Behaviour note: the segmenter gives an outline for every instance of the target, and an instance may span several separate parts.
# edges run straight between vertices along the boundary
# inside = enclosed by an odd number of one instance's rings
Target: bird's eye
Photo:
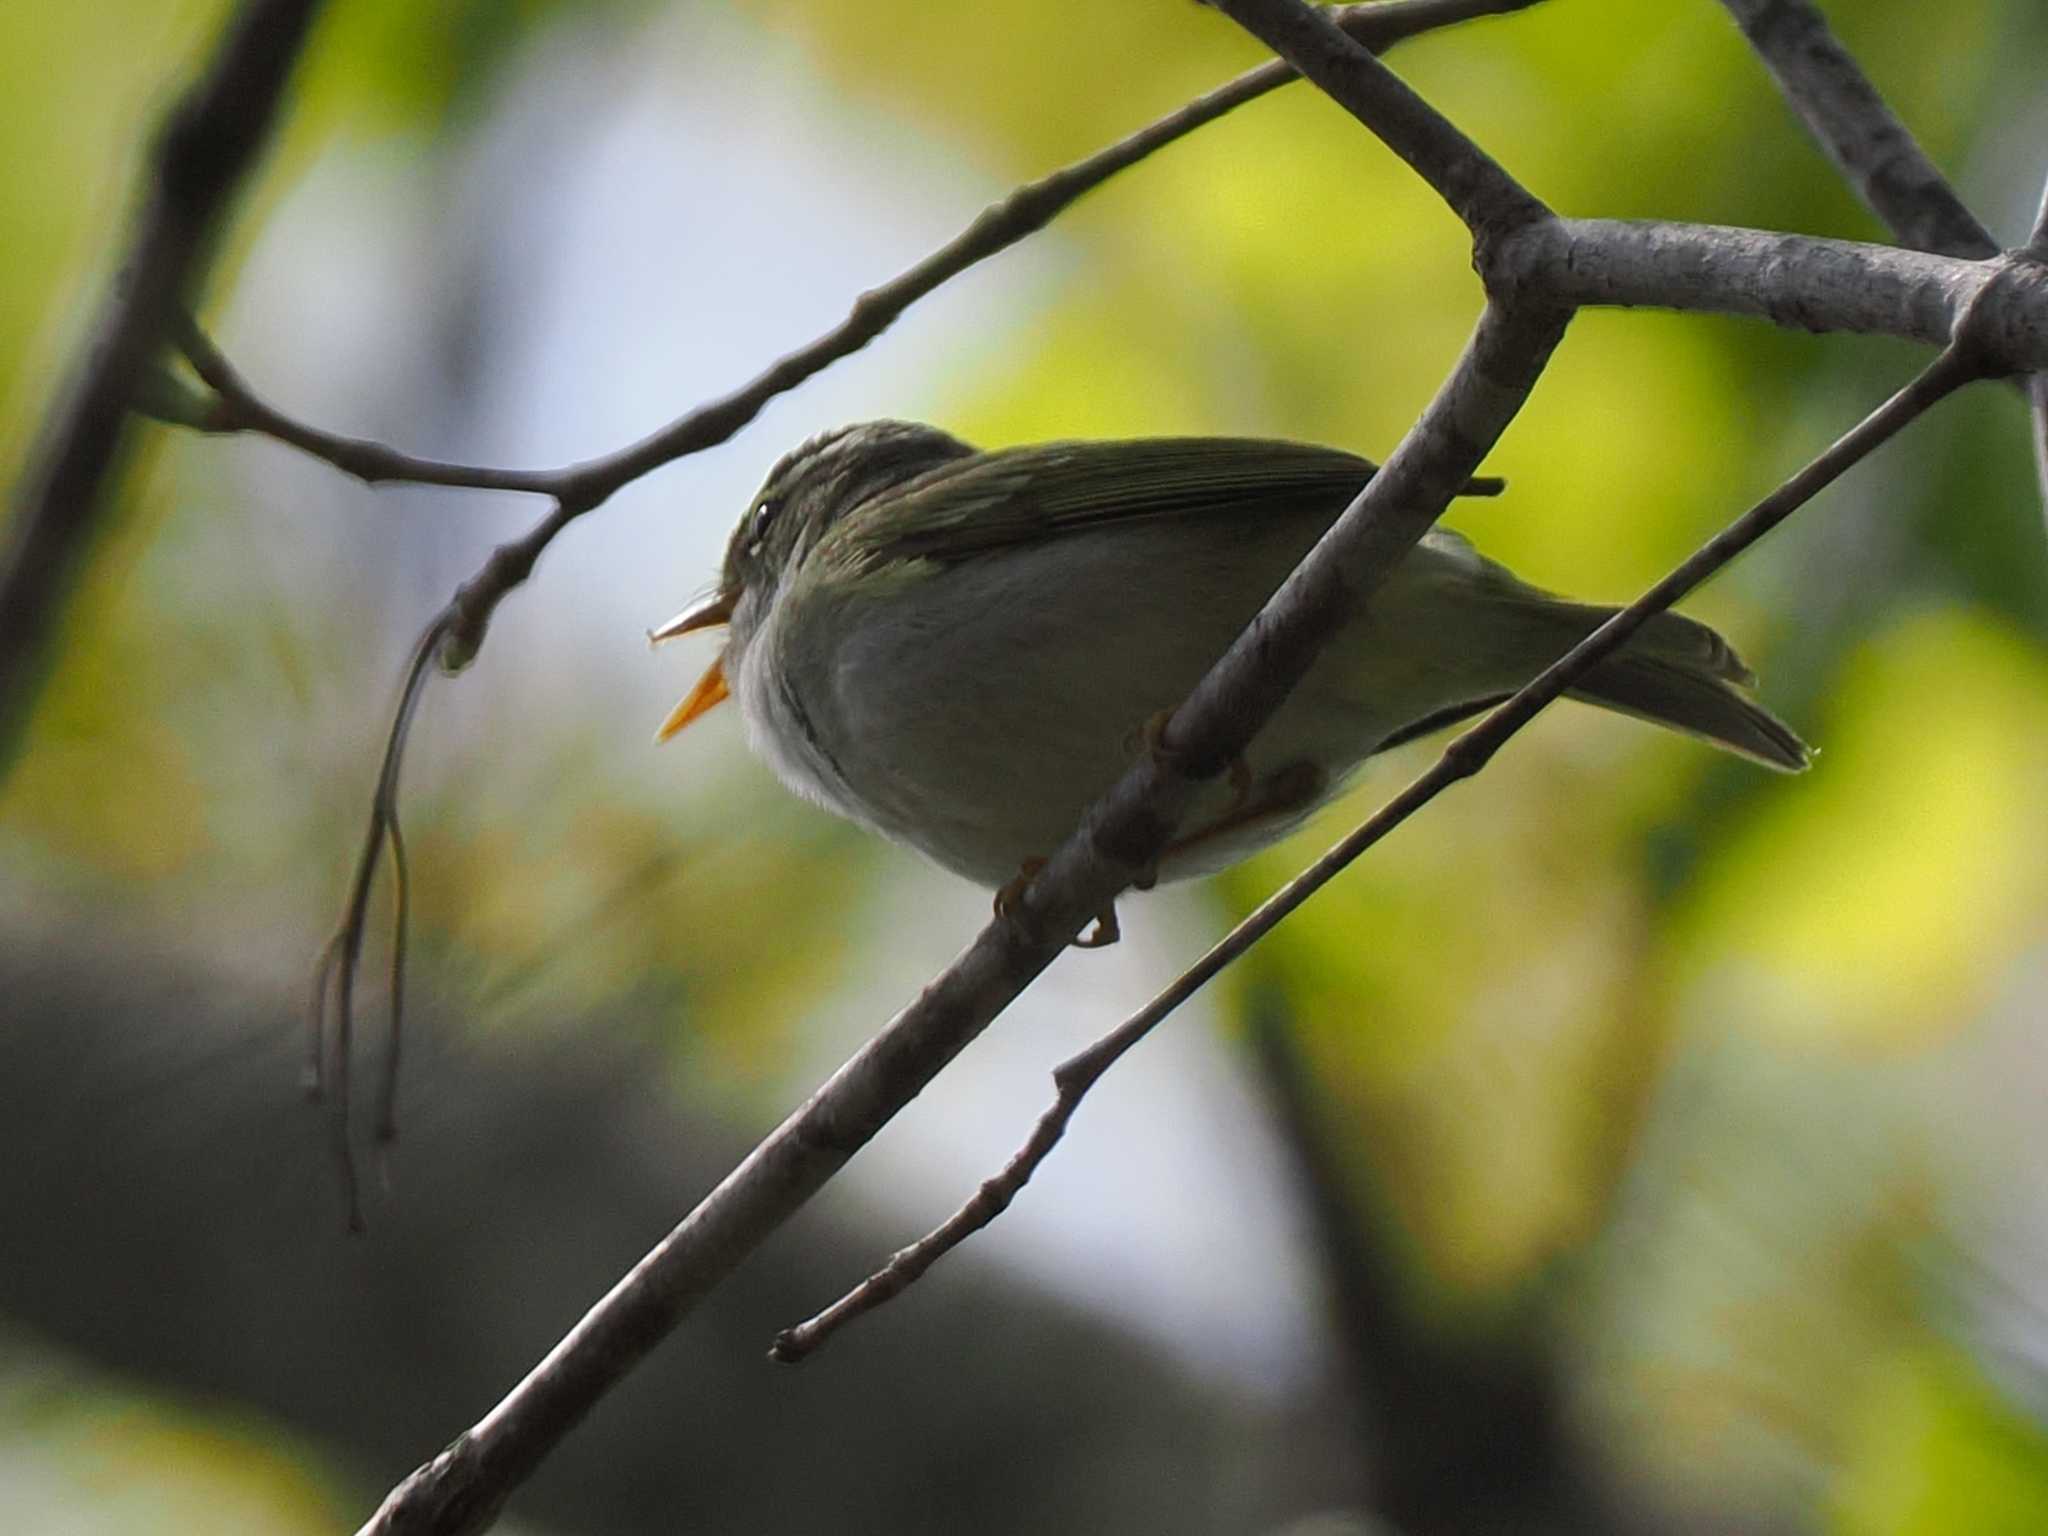
[[[745,552],[751,557],[757,557],[762,553],[766,534],[776,512],[777,505],[772,499],[763,498],[753,509],[748,526],[748,539]]]

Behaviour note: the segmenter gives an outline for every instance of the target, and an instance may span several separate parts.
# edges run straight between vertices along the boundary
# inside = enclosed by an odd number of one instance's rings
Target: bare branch
[[[286,443],[369,485],[392,482],[559,495],[563,472],[504,469],[446,462],[409,455],[374,441],[329,432],[294,419],[264,402],[189,314],[181,314],[172,321],[169,333],[198,376],[214,393],[213,409],[195,428],[208,434],[255,433]]]
[[[1520,407],[1561,333],[1563,318],[1548,312],[1519,317],[1489,307],[1452,376],[1384,466],[1166,726],[1164,751],[1144,754],[1023,893],[1013,917],[993,920],[959,958],[770,1136],[608,1294],[490,1414],[392,1492],[364,1532],[477,1531],[564,1434],[731,1269],[814,1193],[1147,867],[1167,843],[1198,777],[1220,774],[1306,671],[1323,641],[1425,531]]]
[[[1902,242],[1920,250],[1973,259],[1990,258],[2001,249],[1993,236],[1960,199],[1934,163],[1833,33],[1812,0],[1721,0],[1816,140],[1866,203]]]
[[[1216,4],[1353,115],[1422,177],[1481,241],[1524,222],[1549,217],[1549,209],[1433,107],[1338,28],[1327,14],[1298,0],[1215,0]]]
[[[1947,350],[1918,377],[1788,481],[1709,541],[1676,569],[1446,747],[1434,765],[1312,865],[1272,896],[1140,1010],[1053,1072],[1056,1096],[1016,1154],[943,1224],[907,1248],[824,1311],[778,1335],[769,1357],[784,1363],[799,1362],[826,1344],[843,1327],[901,1294],[940,1258],[1001,1215],[1057,1145],[1085,1096],[1111,1067],[1181,1005],[1349,864],[1444,790],[1479,771],[1507,740],[1629,639],[1644,623],[1682,599],[1849,469],[1950,393],[1980,376],[1964,348]]]
[[[268,139],[288,80],[320,0],[247,0],[227,24],[212,62],[167,116],[148,163],[148,184],[127,241],[127,253],[93,323],[91,352],[47,416],[26,473],[18,486],[0,554],[0,776],[12,764],[50,659],[51,634],[105,515],[107,491],[124,463],[128,418],[155,359],[165,323],[204,274],[215,230]]]
[[[352,988],[363,945],[368,897],[387,843],[403,880],[395,791],[399,764],[427,665],[457,673],[475,659],[499,602],[526,581],[538,560],[562,529],[635,478],[729,438],[771,399],[872,340],[914,302],[962,271],[1035,232],[1111,175],[1229,111],[1298,77],[1283,64],[1273,62],[1248,73],[1102,151],[1017,190],[979,215],[960,235],[881,288],[862,295],[842,325],[785,357],[740,390],[691,412],[648,438],[609,456],[555,470],[496,469],[418,458],[376,443],[313,428],[265,404],[190,316],[180,316],[174,333],[194,371],[215,393],[212,408],[198,415],[181,404],[176,417],[207,431],[254,431],[289,443],[370,484],[392,480],[552,495],[556,506],[523,536],[500,546],[430,623],[415,650],[386,746],[377,795],[340,930],[322,953],[313,1027],[318,1034],[332,981],[337,1048],[345,1052],[352,1037]],[[1527,8],[1536,0],[1389,0],[1348,8],[1338,19],[1369,48],[1382,48],[1418,33],[1469,19]],[[381,1142],[393,1138],[406,917],[401,897],[394,940],[389,1041],[377,1124]],[[333,1113],[345,1143],[340,1159],[353,1227],[361,1223],[352,1153],[347,1150],[348,1074],[339,1061],[332,1069]],[[311,1076],[316,1094],[324,1070],[316,1037]]]
[[[1971,341],[1986,375],[2033,372],[2048,368],[2048,268],[2020,255],[1971,261],[1891,247],[1740,229],[1649,221],[1557,219],[1524,225],[1486,253],[1491,290],[1570,306],[1643,306],[1755,316],[1790,329],[1893,335],[1945,347],[1960,339],[1966,316],[1974,331]]]
[[[1869,206],[1902,242],[1926,251],[1977,259],[1993,257],[2000,248],[1993,234],[1963,203],[1903,123],[1899,121],[1809,0],[1722,0],[1810,130]],[[2029,404],[2031,442],[2044,509],[2048,509],[2048,376],[2036,373],[2020,382]],[[2027,247],[2037,261],[2048,262],[2048,190],[2045,194]]]
[[[306,1089],[311,1098],[328,1100],[334,1150],[345,1196],[349,1229],[360,1233],[364,1226],[351,1130],[351,1070],[354,1020],[353,991],[368,928],[369,904],[380,861],[387,848],[392,856],[395,880],[394,933],[389,975],[387,1046],[378,1104],[375,1140],[386,1144],[396,1136],[395,1103],[403,1017],[403,991],[410,884],[409,869],[399,822],[399,785],[406,741],[434,660],[444,646],[449,620],[443,615],[431,623],[414,646],[387,736],[365,837],[341,924],[322,949],[316,966],[309,1020]],[[334,1028],[331,1044],[326,1038],[327,1005],[332,996]]]
[[[1558,305],[1623,304],[1754,314],[1792,328],[1884,332],[1946,346],[1955,341],[1958,318],[1990,289],[2010,310],[1995,323],[1983,316],[1973,346],[1996,348],[2001,372],[2034,372],[2048,365],[2048,282],[1993,282],[2014,275],[1991,239],[1969,216],[1804,0],[1724,0],[1774,50],[1788,55],[1807,48],[1814,68],[1786,60],[1824,133],[1849,164],[1868,170],[1884,210],[1909,220],[1937,207],[1932,226],[1971,248],[1970,259],[1913,256],[1887,247],[1709,226],[1559,219],[1456,128],[1300,0],[1219,0],[1219,7],[1266,41],[1391,146],[1464,217],[1477,236],[1477,263],[1490,293],[1523,302],[1538,298]],[[1971,220],[1968,238],[1952,229],[1958,218]]]
[[[1141,757],[1019,896],[1009,916],[989,923],[967,951],[770,1136],[608,1294],[490,1414],[392,1492],[364,1532],[476,1531],[551,1448],[704,1294],[817,1190],[1137,877],[1152,868],[1199,781],[1220,775],[1304,675],[1324,641],[1425,532],[1519,409],[1564,330],[1565,314],[1539,305],[1516,313],[1490,305],[1452,376],[1384,466],[1159,733],[1163,749]]]
[[[1284,62],[1275,61],[1248,72],[1098,152],[1017,189],[982,211],[959,235],[886,283],[862,295],[842,323],[776,363],[745,385],[678,418],[637,443],[595,459],[551,469],[511,469],[462,464],[415,456],[374,441],[335,433],[304,423],[265,403],[197,327],[185,322],[179,343],[201,378],[213,388],[221,406],[202,422],[177,414],[169,418],[209,433],[253,432],[285,442],[366,483],[403,482],[541,494],[591,511],[624,485],[680,458],[724,442],[754,418],[767,402],[875,339],[914,303],[958,275],[1035,233],[1112,176],[1229,112],[1299,78]],[[1540,0],[1380,0],[1334,9],[1331,20],[1373,54],[1420,34],[1476,19],[1528,9]]]
[[[1974,259],[1993,258],[2000,248],[1994,235],[1965,205],[1911,133],[1832,32],[1812,0],[1722,0],[1816,140],[1866,203],[1903,243],[1921,250]],[[2044,508],[2048,508],[2048,378],[2036,374],[2020,382],[2029,403],[2032,444]],[[2048,196],[2044,200],[2030,245],[2037,259],[2048,260]]]

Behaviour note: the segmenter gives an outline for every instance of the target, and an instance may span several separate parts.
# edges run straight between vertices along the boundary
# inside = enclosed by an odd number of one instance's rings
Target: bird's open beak
[[[713,662],[690,692],[667,717],[657,731],[657,742],[665,742],[694,720],[728,698],[729,692],[721,657]],[[691,607],[650,633],[650,643],[657,643],[701,630],[724,626],[730,621],[736,601],[736,594],[721,592]]]

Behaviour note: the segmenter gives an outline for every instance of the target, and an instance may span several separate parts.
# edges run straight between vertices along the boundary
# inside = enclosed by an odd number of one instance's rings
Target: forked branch
[[[1810,0],[1721,0],[1812,135],[1854,189],[1901,242],[1919,250],[1974,259],[1996,255],[2000,244],[1963,202],[1905,124],[1900,120]]]
[[[1033,234],[1106,180],[1200,127],[1298,77],[1284,61],[1260,66],[1095,154],[1017,189],[979,214],[960,234],[893,279],[861,295],[841,324],[779,360],[746,384],[679,417],[645,439],[599,458],[551,470],[501,469],[416,457],[378,443],[313,427],[265,403],[192,319],[183,316],[170,334],[213,397],[175,419],[205,432],[255,432],[288,443],[367,483],[403,481],[552,497],[553,509],[519,538],[503,544],[422,631],[387,738],[380,782],[340,930],[322,954],[319,998],[335,998],[334,1040],[351,1040],[354,973],[363,948],[368,894],[384,846],[398,848],[395,800],[380,791],[396,774],[428,664],[453,673],[467,666],[481,648],[498,604],[527,580],[542,554],[568,524],[604,503],[616,490],[676,460],[722,443],[751,421],[767,403],[878,337],[910,306],[953,278]],[[1333,12],[1334,23],[1369,53],[1455,23],[1526,9],[1538,0],[1382,0]],[[346,1064],[334,1060],[328,1073],[337,1123],[346,1135],[348,1117]],[[396,1061],[404,934],[399,932],[392,975],[393,1038],[386,1059]],[[360,1223],[352,1165],[343,1152],[352,1223]]]
[[[1348,864],[1450,785],[1479,771],[1505,741],[1655,615],[1679,600],[1911,421],[1966,382],[2006,368],[1986,366],[1981,344],[1999,297],[2036,276],[2015,260],[1988,261],[1971,277],[1837,242],[1809,242],[1757,232],[1557,220],[1401,84],[1293,0],[1222,0],[1222,8],[1264,38],[1402,154],[1473,227],[1490,291],[1527,296],[1541,291],[1564,303],[1627,302],[1634,287],[1651,303],[1690,286],[1707,303],[1782,317],[1799,315],[1801,281],[1788,270],[1803,262],[1806,282],[1897,315],[1922,314],[1927,339],[1945,339],[1945,350],[1917,379],[1537,678],[1450,744],[1433,767],[1252,914],[1142,1010],[1054,1071],[1056,1097],[1021,1148],[955,1214],[822,1312],[778,1336],[769,1354],[785,1363],[804,1359],[848,1323],[899,1295],[941,1257],[1003,1212],[1055,1146],[1094,1083],[1156,1025]],[[1803,0],[1727,0],[1838,160],[1884,215],[1956,255],[1994,257],[1997,250]],[[1871,293],[1879,275],[1896,285],[1891,293]],[[2046,200],[2036,240],[2048,224]]]
[[[350,474],[545,495],[554,505],[526,534],[503,545],[423,633],[393,721],[361,865],[320,992],[339,1004],[332,1040],[315,1039],[314,1058],[342,1086],[353,978],[382,849],[404,865],[395,802],[404,741],[430,667],[460,668],[477,652],[498,602],[525,581],[557,532],[634,478],[731,436],[773,398],[874,338],[918,297],[1037,230],[1106,177],[1304,69],[1430,181],[1473,230],[1490,301],[1467,351],[1427,411],[1325,540],[1173,717],[1162,736],[1169,751],[1142,759],[1053,858],[1021,902],[1019,921],[998,921],[709,1195],[491,1413],[392,1494],[366,1530],[476,1531],[590,1407],[965,1046],[1165,845],[1196,782],[1220,773],[1307,670],[1322,643],[1426,529],[1526,399],[1577,305],[1639,301],[1758,312],[1782,323],[1865,326],[1949,344],[1935,370],[1866,424],[1866,450],[1963,379],[2004,368],[2048,366],[2048,303],[2038,266],[2009,258],[1975,263],[1819,243],[1772,269],[1777,290],[1766,296],[1747,231],[1641,232],[1633,226],[1564,222],[1319,13],[1292,0],[1218,0],[1286,56],[1122,142],[991,207],[946,247],[857,302],[842,324],[734,391],[611,455],[555,470],[500,470],[427,461],[309,426],[266,406],[195,328],[185,338],[187,359],[214,394],[199,423],[204,429],[261,431],[314,453]],[[1474,771],[1582,668],[1625,639],[1630,609],[1453,745],[1431,770],[1232,936],[1240,951],[1343,865],[1443,788]],[[1530,0],[1393,0],[1344,13],[1346,28],[1419,27],[1520,8]],[[1695,559],[1709,563],[1653,598],[1666,604],[1799,503],[1763,504]],[[1572,288],[1571,270],[1604,253],[1610,277],[1706,269],[1720,286]],[[1061,1084],[1073,1102],[1154,1023],[1138,1016],[1069,1068]],[[1176,986],[1190,992],[1239,950],[1208,958]],[[1862,292],[1874,282],[1895,306],[1880,314]],[[1839,267],[1871,281],[1841,284]]]
[[[817,1191],[1059,954],[1082,927],[1157,860],[1207,763],[1219,774],[1280,704],[1360,593],[1371,590],[1433,522],[1525,400],[1563,329],[1561,315],[1515,316],[1489,307],[1459,363],[1423,416],[1326,536],[1166,727],[1171,752],[1144,754],[1031,884],[1016,918],[991,921],[962,955],[758,1147],[607,1295],[491,1413],[393,1491],[364,1533],[474,1531],[593,1405],[727,1273]]]
[[[1848,50],[1836,39],[1819,9],[1809,0],[1722,0],[1814,137],[1866,203],[1903,243],[1921,250],[1977,259],[1994,257],[2000,248],[1994,235],[1965,204],[1904,123],[1893,112]],[[2019,382],[2028,400],[2036,471],[2044,509],[2048,509],[2048,374],[2036,373]],[[2048,263],[2048,238],[2044,238],[2043,221],[2048,219],[2047,197],[2027,247],[2036,261]]]
[[[1476,774],[1511,737],[1621,646],[1645,623],[1681,600],[1836,479],[1949,394],[1981,375],[1964,348],[1947,349],[1918,377],[1766,498],[1752,507],[1659,582],[1447,746],[1435,764],[1312,865],[1281,888],[1141,1009],[1054,1071],[1055,1098],[1010,1160],[943,1224],[904,1249],[828,1308],[777,1336],[768,1354],[779,1362],[798,1363],[828,1343],[841,1329],[906,1291],[940,1258],[1001,1216],[1057,1145],[1087,1094],[1108,1070],[1180,1006],[1357,858],[1454,783]]]

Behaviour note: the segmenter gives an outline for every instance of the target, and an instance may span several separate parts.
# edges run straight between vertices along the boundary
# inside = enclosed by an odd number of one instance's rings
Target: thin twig
[[[309,1018],[309,1093],[328,1100],[351,1231],[364,1230],[351,1131],[351,1060],[353,1045],[353,991],[367,932],[370,899],[382,855],[389,847],[395,869],[394,936],[389,975],[387,1046],[375,1133],[380,1144],[395,1138],[396,1079],[402,1026],[406,925],[409,914],[409,874],[399,822],[399,786],[406,742],[427,679],[446,638],[450,622],[444,614],[429,625],[413,647],[385,743],[367,827],[341,923],[322,948],[314,973],[314,1007]],[[332,1045],[323,1041],[329,992],[334,998]]]
[[[1252,913],[1141,1009],[1053,1072],[1056,1096],[1016,1154],[947,1221],[908,1247],[825,1310],[778,1335],[769,1352],[772,1359],[791,1364],[816,1352],[841,1328],[900,1294],[949,1251],[1002,1214],[1058,1143],[1087,1093],[1111,1067],[1174,1011],[1354,860],[1447,788],[1479,772],[1504,743],[1631,637],[1645,623],[1689,594],[1828,485],[1947,395],[1982,374],[1963,347],[1948,348],[1914,380],[1789,480],[1718,534],[1678,567],[1446,747],[1434,765]]]
[[[214,409],[194,429],[210,434],[255,433],[288,444],[369,485],[398,482],[559,496],[564,471],[503,469],[416,457],[371,440],[329,432],[300,421],[269,405],[257,394],[190,314],[179,314],[171,324],[170,336],[200,379],[215,393]]]
[[[1374,133],[1436,191],[1482,243],[1519,224],[1549,217],[1549,209],[1452,123],[1334,24],[1328,13],[1297,0],[1213,0],[1217,7],[1260,39]]]
[[[475,656],[497,604],[527,578],[540,555],[568,523],[599,506],[623,486],[683,457],[722,444],[752,420],[767,403],[876,339],[913,304],[952,279],[1034,234],[1109,178],[1229,112],[1300,77],[1284,62],[1260,66],[1103,149],[1014,191],[984,209],[959,234],[895,277],[860,296],[840,324],[778,360],[743,386],[692,410],[634,444],[591,460],[547,470],[498,469],[415,457],[379,443],[313,428],[264,403],[197,326],[188,323],[180,339],[189,361],[225,406],[201,430],[258,432],[279,439],[369,483],[401,481],[549,495],[558,508],[516,543],[502,547],[457,595],[443,667],[457,671]],[[1371,53],[1444,26],[1530,8],[1539,0],[1380,0],[1330,13],[1335,23]]]
[[[262,401],[212,342],[187,320],[179,335],[179,346],[224,407],[193,427],[211,433],[255,432],[285,442],[366,483],[403,482],[548,495],[583,512],[595,509],[623,486],[676,460],[724,442],[752,420],[769,401],[873,341],[913,304],[953,278],[1043,229],[1068,207],[1118,173],[1212,121],[1300,77],[1277,60],[1249,71],[1098,152],[1015,189],[977,215],[961,233],[894,278],[862,294],[840,324],[777,361],[742,387],[686,413],[636,443],[594,459],[550,469],[508,469],[448,462],[409,454],[372,440],[334,433],[300,421]],[[1332,11],[1332,22],[1373,54],[1415,36],[1471,20],[1528,9],[1540,0],[1379,0]]]
[[[373,1137],[375,1144],[386,1147],[396,1140],[398,1130],[396,1108],[401,1071],[404,995],[410,909],[410,867],[400,824],[398,802],[394,795],[386,827],[393,872],[393,903],[388,980],[388,1030]]]
[[[360,1188],[347,1113],[350,1044],[348,1027],[338,1022],[330,1040],[328,1025],[330,1000],[335,998],[341,978],[339,967],[341,936],[337,934],[324,943],[314,969],[307,1020],[307,1055],[302,1078],[303,1091],[311,1102],[328,1102],[328,1146],[342,1194],[347,1229],[358,1234],[364,1230]],[[349,1001],[341,998],[332,1004],[346,1016]],[[331,1047],[336,1052],[332,1065],[327,1058]]]
[[[105,516],[109,494],[125,462],[130,413],[157,354],[166,320],[182,305],[204,274],[216,229],[269,139],[295,62],[320,6],[317,0],[247,0],[226,24],[212,61],[168,114],[147,164],[147,180],[118,274],[101,301],[88,352],[75,377],[50,408],[6,523],[0,555],[0,777],[16,760],[42,681],[50,672],[52,633]]]

